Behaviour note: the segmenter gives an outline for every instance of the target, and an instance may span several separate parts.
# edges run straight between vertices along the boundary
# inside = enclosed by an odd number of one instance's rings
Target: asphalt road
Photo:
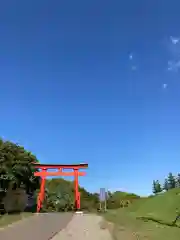
[[[42,214],[37,215],[30,217],[29,217],[15,224],[5,228],[2,230],[0,230],[0,240],[10,240],[14,239],[19,240],[49,240],[53,238],[56,234],[67,226],[67,225],[71,220],[74,214],[70,213],[44,213]]]

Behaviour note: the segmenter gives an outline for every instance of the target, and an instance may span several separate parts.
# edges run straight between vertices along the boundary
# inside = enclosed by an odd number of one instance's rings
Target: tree
[[[153,194],[157,194],[156,182],[157,181],[153,180],[153,185],[152,190]]]
[[[176,179],[176,187],[179,188],[180,188],[180,173],[178,173],[178,175]]]
[[[73,210],[75,206],[74,205],[74,182],[63,180],[65,179],[59,178],[55,179],[55,178],[50,180],[46,180],[46,195],[47,197],[44,204],[44,209],[48,210],[59,211],[66,211]],[[94,193],[94,194],[87,192],[84,188],[80,187],[79,186],[79,190],[81,199],[81,208],[85,210],[88,210],[97,209],[99,203],[98,194]]]
[[[157,193],[163,192],[162,191],[162,190],[160,182],[157,180],[156,183]]]
[[[169,180],[165,179],[163,187],[163,190],[168,191],[169,190],[169,186],[168,181]]]
[[[168,176],[168,181],[169,189],[172,189],[176,187],[176,182],[175,178],[171,172],[170,172]]]
[[[160,184],[158,180],[155,181],[154,179],[153,184],[153,192],[154,194],[158,194],[158,193],[162,192],[161,184]]]
[[[107,200],[108,200],[113,197],[112,196],[113,194],[109,191],[107,191],[107,195],[105,196],[107,196]]]
[[[34,172],[36,171],[32,164],[33,163],[38,162],[37,158],[30,152],[25,150],[23,147],[8,141],[4,141],[0,138],[0,186],[2,191],[7,191],[7,190],[10,185],[9,186],[10,182],[13,189],[19,188],[22,184],[25,188],[27,193],[35,191],[39,186],[39,179],[38,177],[34,177]]]
[[[53,210],[57,212],[64,211],[66,211],[73,210],[74,206],[74,202],[71,196],[67,193],[56,192],[52,193],[50,191],[46,197],[45,205],[44,203],[43,206],[46,211],[47,210]]]

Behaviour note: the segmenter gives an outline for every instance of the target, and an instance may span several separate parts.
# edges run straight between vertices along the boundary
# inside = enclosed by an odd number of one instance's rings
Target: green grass
[[[137,215],[141,217],[151,218],[155,220],[159,220],[170,223],[175,219],[176,215],[176,209],[180,210],[180,189],[174,189],[167,192],[154,197],[150,198],[141,205],[140,206],[136,212]]]
[[[23,219],[27,217],[32,216],[32,213],[26,212],[28,213],[13,214],[9,214],[1,215],[0,218],[0,228],[4,227],[8,225]]]
[[[132,205],[127,208],[109,211],[104,215],[107,220],[114,223],[114,229],[113,234],[115,239],[119,239],[126,238],[126,240],[132,239],[136,239],[165,240],[180,240],[180,220],[175,227],[171,225],[176,216],[176,209],[180,209],[180,189],[174,189],[170,191],[159,195],[154,197],[141,199],[135,201]]]

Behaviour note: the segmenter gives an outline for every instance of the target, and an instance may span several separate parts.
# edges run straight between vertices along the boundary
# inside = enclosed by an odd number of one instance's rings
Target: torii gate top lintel
[[[38,169],[38,168],[43,169],[43,168],[48,169],[56,169],[60,168],[69,169],[81,169],[88,168],[88,164],[87,163],[73,164],[46,164],[34,163],[34,165],[33,163],[34,167]]]

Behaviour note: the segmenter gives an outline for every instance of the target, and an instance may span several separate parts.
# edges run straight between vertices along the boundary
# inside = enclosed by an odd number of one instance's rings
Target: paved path
[[[73,215],[70,213],[50,213],[46,214],[45,213],[41,214],[26,218],[23,220],[13,224],[7,227],[2,230],[0,230],[0,240],[10,240],[14,239],[19,240],[50,240],[56,234],[61,230],[65,228],[67,224],[71,221]]]
[[[112,240],[112,238],[108,230],[109,229],[101,229],[100,224],[103,220],[102,217],[95,215],[91,214],[77,215],[75,214],[72,219],[66,227],[51,239],[54,240]]]
[[[0,240],[10,240],[14,239],[19,240],[51,240],[49,239],[56,240],[112,240],[111,236],[108,229],[102,229],[101,227],[102,217],[96,215],[90,214],[85,214],[81,215],[68,213],[50,213],[46,214],[41,214],[26,218],[23,220],[13,224],[7,227],[0,231]]]

